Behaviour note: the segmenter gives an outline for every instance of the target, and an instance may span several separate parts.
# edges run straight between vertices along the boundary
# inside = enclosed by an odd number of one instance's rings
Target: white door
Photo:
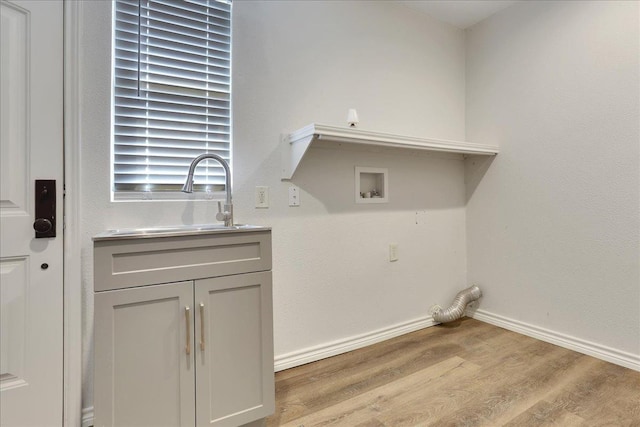
[[[53,426],[62,424],[63,394],[63,247],[62,243],[63,143],[62,87],[63,77],[63,6],[60,0],[27,1],[0,0],[0,235],[0,426]],[[33,226],[35,219],[35,179],[56,180],[56,204],[55,215],[57,238],[36,238]]]

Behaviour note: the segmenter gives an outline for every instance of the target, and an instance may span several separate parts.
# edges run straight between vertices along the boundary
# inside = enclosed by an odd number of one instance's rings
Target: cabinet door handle
[[[189,306],[186,306],[185,309],[186,332],[186,355],[190,355],[191,350],[190,343],[190,315],[189,317],[190,310]]]
[[[204,328],[205,324],[204,315],[204,305],[201,301],[199,308],[200,306],[200,318],[201,322],[200,333],[201,331],[200,338],[200,347],[201,351],[205,351],[205,332]]]

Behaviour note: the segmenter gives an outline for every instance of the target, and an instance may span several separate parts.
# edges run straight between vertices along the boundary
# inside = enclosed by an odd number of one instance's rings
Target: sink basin
[[[222,224],[198,224],[192,225],[167,226],[144,228],[110,230],[100,233],[93,237],[93,241],[127,239],[170,237],[204,234],[231,233],[241,232],[262,231],[270,230],[270,227],[244,224],[239,224],[231,226],[226,226]]]

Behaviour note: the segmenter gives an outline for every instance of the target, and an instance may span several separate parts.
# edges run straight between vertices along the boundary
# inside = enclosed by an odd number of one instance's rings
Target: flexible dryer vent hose
[[[456,296],[451,306],[444,310],[439,306],[432,307],[431,314],[436,322],[445,323],[459,319],[464,313],[466,307],[469,303],[478,299],[483,295],[479,287],[474,285],[459,292]]]

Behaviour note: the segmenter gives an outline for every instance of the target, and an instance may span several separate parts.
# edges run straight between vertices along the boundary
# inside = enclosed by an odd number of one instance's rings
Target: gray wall
[[[480,312],[597,347],[636,361],[640,360],[639,175],[639,123],[638,4],[634,2],[521,2],[465,32],[392,2],[262,2],[234,2],[234,116],[233,175],[236,221],[273,226],[275,351],[277,360],[313,351],[426,319],[431,304],[447,304],[459,289],[472,282],[483,286]],[[203,201],[112,202],[109,187],[110,127],[110,66],[111,6],[109,2],[83,3],[81,68],[82,108],[82,216],[84,408],[92,406],[93,273],[91,236],[106,229],[211,222],[215,213],[214,203]],[[347,109],[357,108],[363,129],[417,136],[500,144],[502,153],[492,160],[472,158],[464,162],[456,156],[340,147],[310,149],[291,183],[281,181],[279,142],[282,134],[314,122],[345,126]],[[356,205],[353,199],[355,165],[389,168],[390,203],[382,205]],[[258,210],[253,207],[255,185],[270,186],[271,208]],[[301,187],[301,207],[289,208],[286,193],[290,183]],[[400,261],[388,263],[388,243],[399,243]]]
[[[310,150],[291,182],[301,188],[301,207],[289,208],[287,198],[288,183],[280,182],[280,135],[313,122],[345,126],[348,108],[357,108],[363,129],[446,139],[464,139],[464,32],[398,5],[385,2],[234,2],[233,82],[234,86],[233,171],[236,222],[273,226],[275,358],[307,352],[408,323],[426,320],[428,306],[450,300],[457,290],[466,284],[464,162],[456,156],[340,148]],[[202,201],[111,202],[109,184],[110,130],[110,42],[111,6],[109,2],[86,2],[83,6],[82,39],[82,184],[84,315],[84,408],[92,406],[93,273],[91,236],[105,229],[214,221],[215,203]],[[355,205],[354,200],[354,166],[388,167],[391,203],[383,205]],[[258,210],[253,207],[255,185],[270,186],[271,208]],[[400,260],[388,263],[388,243],[398,243]]]
[[[485,294],[481,310],[576,343],[582,343],[640,365],[640,318],[639,217],[640,137],[639,2],[570,1],[566,2],[521,2],[470,29],[467,35],[467,137],[472,140],[493,140],[500,144],[501,151],[480,182],[472,178],[483,165],[468,163],[467,243],[469,281],[482,284]]]

